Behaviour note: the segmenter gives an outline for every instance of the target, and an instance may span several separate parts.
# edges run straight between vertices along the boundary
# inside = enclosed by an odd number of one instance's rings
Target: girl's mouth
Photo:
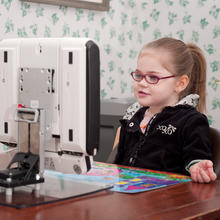
[[[143,91],[138,91],[138,96],[143,97],[150,95],[151,94]]]

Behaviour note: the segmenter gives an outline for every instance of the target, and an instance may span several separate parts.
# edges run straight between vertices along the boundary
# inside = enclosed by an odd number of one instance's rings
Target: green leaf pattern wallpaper
[[[207,60],[207,72],[208,76],[207,81],[207,114],[210,125],[214,127],[220,128],[220,84],[216,82],[220,79],[220,0],[110,0],[110,10],[106,12],[75,8],[26,2],[22,2],[18,0],[0,0],[0,39],[6,38],[25,37],[88,37],[96,41],[100,48],[101,58],[101,89],[100,94],[102,99],[114,97],[123,98],[133,96],[132,80],[129,73],[136,68],[136,64],[138,53],[142,46],[150,41],[161,37],[168,36],[180,39],[186,42],[194,42],[203,50]]]

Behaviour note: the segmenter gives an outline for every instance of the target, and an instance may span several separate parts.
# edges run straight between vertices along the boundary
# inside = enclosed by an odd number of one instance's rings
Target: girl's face
[[[167,106],[171,106],[178,102],[178,95],[176,91],[175,92],[176,87],[177,77],[169,78],[159,80],[157,84],[151,84],[147,82],[144,77],[140,82],[134,81],[134,93],[140,105],[145,106],[149,106],[152,113],[157,113],[161,111],[163,107]],[[174,75],[174,73],[169,72],[163,63],[168,67],[170,63],[169,56],[166,52],[158,51],[151,49],[146,49],[144,53],[139,56],[137,64],[137,72],[144,75],[148,74],[159,77],[165,77]]]

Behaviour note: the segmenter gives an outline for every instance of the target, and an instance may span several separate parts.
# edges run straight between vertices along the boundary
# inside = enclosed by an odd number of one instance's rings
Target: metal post
[[[45,141],[46,121],[46,113],[44,109],[41,109],[40,112],[40,122],[39,139],[39,150],[40,162],[39,171],[40,169],[39,175],[40,173],[40,177],[43,177],[44,167],[44,157],[45,159],[44,154]]]

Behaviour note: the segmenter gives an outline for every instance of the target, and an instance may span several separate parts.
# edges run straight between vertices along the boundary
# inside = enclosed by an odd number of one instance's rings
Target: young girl
[[[211,147],[208,122],[206,116],[201,113],[205,111],[206,81],[206,62],[201,50],[195,44],[186,44],[182,41],[171,38],[163,38],[152,42],[144,46],[139,55],[137,63],[137,69],[131,73],[134,83],[134,93],[140,106],[142,106],[132,117],[121,120],[120,137],[118,147],[118,152],[116,156],[115,163],[124,165],[185,174],[190,174],[193,181],[203,183],[207,183],[216,179],[216,175],[213,170]],[[195,108],[199,98],[198,111]]]

